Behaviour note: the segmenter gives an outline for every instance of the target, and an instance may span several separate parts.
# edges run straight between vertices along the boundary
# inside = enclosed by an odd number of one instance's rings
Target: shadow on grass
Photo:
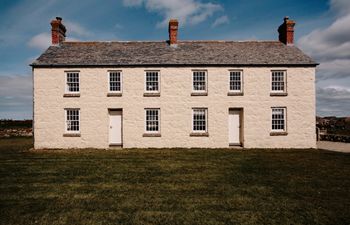
[[[269,150],[191,149],[151,149],[107,150],[42,151],[34,152],[28,151],[32,146],[32,140],[27,138],[0,139],[0,224],[220,224],[350,224],[350,155],[316,150]]]

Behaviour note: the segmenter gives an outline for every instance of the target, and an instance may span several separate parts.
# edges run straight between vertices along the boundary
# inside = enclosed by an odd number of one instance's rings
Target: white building
[[[120,145],[125,148],[201,147],[206,148],[223,148],[238,145],[248,148],[316,148],[315,119],[315,71],[316,63],[293,45],[294,22],[286,18],[279,29],[279,41],[177,41],[178,22],[174,19],[169,21],[169,41],[95,42],[65,42],[65,30],[60,17],[52,21],[52,45],[37,60],[32,63],[34,84],[34,130],[35,148],[107,148]]]

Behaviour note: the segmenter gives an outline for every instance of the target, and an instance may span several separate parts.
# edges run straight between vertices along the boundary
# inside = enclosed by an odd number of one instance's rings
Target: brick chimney
[[[56,17],[56,21],[55,19],[51,21],[51,27],[52,45],[58,45],[63,42],[65,41],[66,33],[66,29],[64,25],[62,23],[62,18],[60,17]]]
[[[279,41],[287,45],[293,45],[294,43],[294,29],[295,23],[293,20],[289,20],[289,18],[287,15],[284,19],[284,23],[283,24],[279,26],[278,30],[279,34]]]
[[[170,19],[169,24],[169,30],[168,28],[169,36],[169,42],[170,46],[176,46],[177,44],[178,25],[178,20],[174,19]]]

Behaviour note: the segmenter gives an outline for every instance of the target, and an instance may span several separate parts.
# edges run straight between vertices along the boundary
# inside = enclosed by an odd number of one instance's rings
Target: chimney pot
[[[66,33],[66,29],[64,25],[62,23],[62,18],[60,17],[56,17],[56,20],[52,20],[50,24],[51,24],[51,29],[52,45],[58,45],[61,43],[65,41]]]
[[[168,28],[169,36],[169,42],[170,46],[176,46],[177,44],[178,25],[178,20],[174,19],[170,19],[169,22],[169,30]]]
[[[287,45],[293,45],[294,43],[294,27],[296,23],[292,20],[289,20],[289,17],[287,16],[285,17],[284,18],[284,22],[283,24],[279,26],[278,30],[279,34],[279,41]]]

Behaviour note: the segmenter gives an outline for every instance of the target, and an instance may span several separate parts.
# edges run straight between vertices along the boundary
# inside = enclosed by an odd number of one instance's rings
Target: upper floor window
[[[193,71],[192,82],[192,91],[195,92],[206,93],[207,91],[207,72],[205,71]]]
[[[286,131],[286,108],[282,107],[276,107],[272,108],[272,131],[278,132],[282,132]]]
[[[160,131],[160,109],[145,109],[145,129],[146,133],[159,133]]]
[[[286,91],[286,71],[272,71],[271,78],[271,92],[280,93],[285,93]]]
[[[80,89],[79,84],[80,86],[79,77],[79,72],[67,72],[66,75],[66,93],[79,93]]]
[[[79,133],[80,131],[80,110],[78,109],[65,109],[65,113],[66,121],[65,131],[68,133]]]
[[[146,71],[145,78],[145,91],[148,92],[160,92],[160,82],[159,71]]]
[[[207,108],[194,108],[192,111],[192,124],[193,122],[192,131],[195,132],[200,132],[202,133],[207,132]]]
[[[122,92],[122,75],[121,71],[110,71],[109,74],[109,92]]]
[[[242,92],[243,88],[242,90],[242,71],[230,71],[229,86],[229,91],[232,92]]]

